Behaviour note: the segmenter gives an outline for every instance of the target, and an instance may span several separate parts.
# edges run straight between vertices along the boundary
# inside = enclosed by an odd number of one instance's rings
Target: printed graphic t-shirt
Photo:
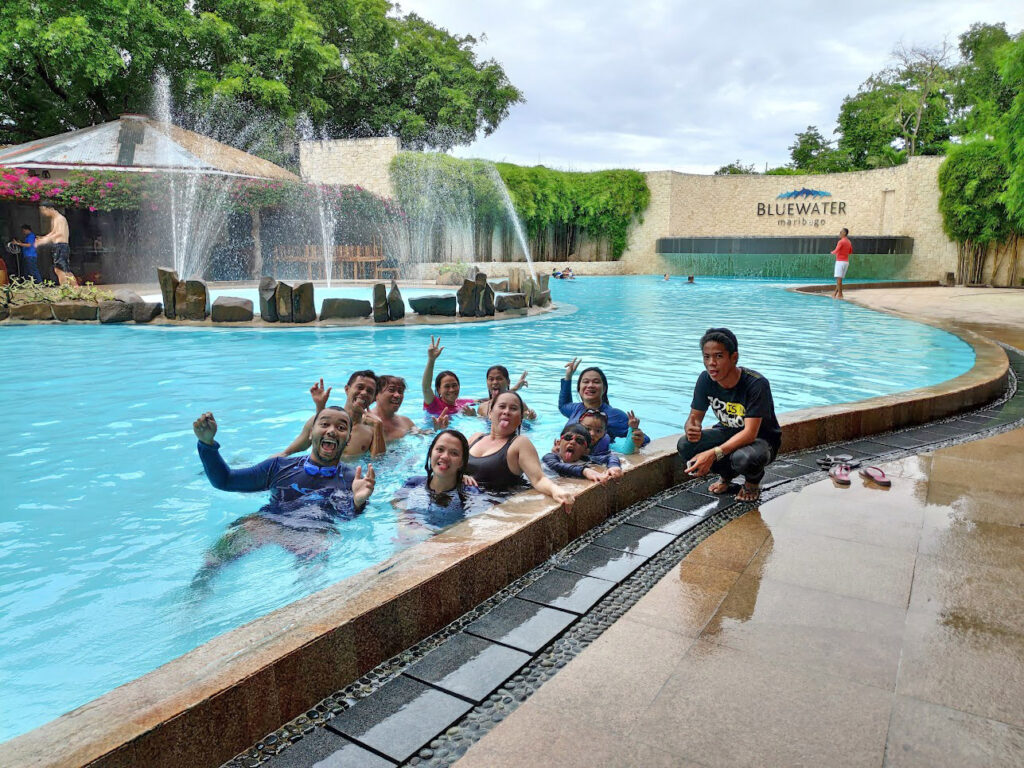
[[[701,373],[695,386],[691,409],[704,412],[710,408],[718,420],[721,427],[733,434],[742,431],[745,418],[762,418],[757,437],[764,439],[777,451],[781,443],[781,428],[776,416],[769,381],[757,372],[742,367],[740,379],[734,388],[726,389],[714,382],[706,371]]]

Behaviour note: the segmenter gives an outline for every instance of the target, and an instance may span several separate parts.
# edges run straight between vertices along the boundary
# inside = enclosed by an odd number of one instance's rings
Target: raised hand
[[[374,491],[375,483],[375,472],[372,464],[369,464],[367,472],[364,477],[362,473],[362,466],[357,466],[352,483],[352,488],[354,503],[357,508],[362,508]]]
[[[310,389],[310,394],[318,413],[326,408],[327,403],[332,389],[329,387],[325,389],[323,380],[321,377],[318,382],[313,385]]]
[[[644,441],[645,435],[643,431],[638,428],[635,428],[632,435],[633,445],[638,449],[642,447]]]
[[[528,387],[528,380],[527,382],[528,371],[524,370],[515,385],[511,387],[511,391],[517,391],[518,389]]]
[[[581,363],[581,358],[574,358],[570,362],[565,365],[565,379],[571,379],[573,374]]]
[[[460,415],[467,416],[477,416],[477,410],[472,404],[467,404],[462,407],[460,411]]]
[[[442,415],[432,418],[433,425],[435,430],[442,430],[448,427],[450,423],[450,416],[446,410]]]
[[[636,417],[634,412],[631,409],[627,414],[627,423],[629,427],[635,430],[639,427],[639,419]]]
[[[217,424],[212,412],[206,412],[193,422],[193,426],[194,432],[199,441],[209,445],[213,444],[215,435],[217,431]]]
[[[441,337],[439,335],[436,340],[431,335],[431,342],[427,352],[429,361],[435,361],[443,351],[444,348],[440,346]]]

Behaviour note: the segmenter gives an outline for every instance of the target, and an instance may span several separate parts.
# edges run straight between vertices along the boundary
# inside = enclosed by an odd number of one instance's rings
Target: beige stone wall
[[[400,151],[400,140],[395,137],[378,137],[374,138],[300,142],[300,169],[303,180],[313,183],[358,185],[376,194],[387,197],[394,197],[389,168],[391,161]]]
[[[712,176],[662,171],[646,173],[652,200],[642,222],[634,228],[623,261],[628,272],[657,273],[665,270],[665,263],[655,252],[655,240],[665,237],[737,236],[742,237],[832,235],[845,225],[853,235],[904,236],[914,237],[914,257],[898,277],[917,279],[942,279],[947,271],[955,271],[956,246],[944,235],[938,205],[937,173],[943,157],[917,157],[901,167],[828,175],[772,176],[750,175]],[[831,192],[831,197],[778,200],[778,194],[805,188]],[[818,203],[819,213],[798,213],[797,204]],[[776,206],[787,206],[785,215],[775,215]],[[765,213],[759,216],[758,205],[763,204]]]

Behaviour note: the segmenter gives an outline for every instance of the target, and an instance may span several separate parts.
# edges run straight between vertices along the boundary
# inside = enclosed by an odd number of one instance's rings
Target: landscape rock
[[[10,310],[8,306],[4,305],[0,307],[0,321],[6,320],[10,315]]]
[[[389,321],[389,310],[387,292],[386,286],[382,283],[378,283],[373,286],[373,320],[378,323]]]
[[[146,323],[150,322],[160,315],[162,310],[162,304],[159,302],[144,302],[131,305],[132,309],[133,319],[135,323]]]
[[[113,292],[113,299],[115,300],[130,304],[134,304],[143,303],[144,301],[140,295],[127,289],[118,289]]]
[[[184,281],[176,282],[172,305],[174,309],[170,315],[166,314],[167,310],[167,305],[165,301],[165,317],[177,319],[183,319],[187,300],[187,287]]]
[[[457,300],[455,295],[449,294],[444,295],[433,295],[410,299],[409,304],[416,313],[421,315],[456,316],[457,310]]]
[[[396,320],[404,318],[405,314],[405,304],[396,281],[392,280],[391,287],[387,297],[389,316],[391,320]]]
[[[53,315],[57,320],[64,321],[74,320],[79,321],[96,321],[98,316],[98,305],[90,302],[72,301],[63,301],[52,304],[52,309]]]
[[[464,317],[471,317],[475,316],[479,302],[476,283],[467,279],[463,281],[462,285],[457,292],[457,297],[459,310],[459,314]]]
[[[370,315],[373,308],[370,302],[363,300],[340,298],[326,298],[323,302],[320,316],[320,320],[364,318]]]
[[[222,296],[213,301],[211,316],[212,322],[251,322],[255,316],[253,310],[254,306],[251,300],[242,298]]]
[[[25,320],[53,320],[54,318],[50,303],[42,302],[24,304],[10,306],[10,315],[11,319]]]
[[[522,281],[522,288],[521,292],[525,295],[527,306],[533,306],[536,298],[539,292],[536,284],[530,277],[524,277]]]
[[[185,295],[184,312],[180,302],[176,304],[176,316],[180,319],[199,321],[205,320],[208,316],[210,311],[210,301],[208,289],[204,281],[195,279],[189,279],[182,282],[185,287]]]
[[[514,267],[509,269],[508,286],[508,290],[511,292],[522,292],[523,269],[516,267]]]
[[[116,300],[100,301],[98,307],[98,318],[101,323],[106,324],[121,323],[131,321],[133,317],[132,305]]]
[[[509,283],[507,279],[504,280],[496,281],[489,282],[491,286],[495,292],[509,292]]]
[[[504,293],[497,296],[495,300],[495,309],[499,312],[504,312],[513,309],[526,309],[526,296],[521,293]]]
[[[316,309],[314,299],[314,287],[312,282],[305,282],[293,287],[292,300],[292,308],[293,312],[292,321],[298,323],[308,323],[316,320]]]
[[[495,292],[489,283],[484,282],[483,286],[480,290],[480,302],[478,312],[478,316],[494,316],[495,312]]]
[[[275,287],[275,305],[278,322],[292,322],[293,314],[292,287],[288,284],[284,282],[278,282]]]
[[[546,290],[541,292],[536,296],[534,301],[534,305],[542,307],[550,305],[551,301],[551,294],[550,290]]]
[[[157,267],[158,281],[160,286],[164,311],[167,318],[172,319],[175,317],[176,300],[176,290],[180,281],[179,277],[173,269]]]
[[[550,274],[544,273],[538,274],[537,280],[540,292],[549,291],[549,286]]]
[[[278,322],[278,317],[275,296],[277,281],[273,278],[264,275],[259,282],[259,298],[261,319],[267,322]]]

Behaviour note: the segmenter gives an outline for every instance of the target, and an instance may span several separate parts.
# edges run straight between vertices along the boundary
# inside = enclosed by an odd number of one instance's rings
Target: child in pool
[[[567,425],[563,430],[554,450],[543,457],[543,462],[549,469],[562,476],[584,478],[601,484],[621,476],[621,469],[618,458],[611,453],[590,455],[591,435],[587,428],[578,423]],[[618,470],[616,475],[611,472],[613,467]]]

